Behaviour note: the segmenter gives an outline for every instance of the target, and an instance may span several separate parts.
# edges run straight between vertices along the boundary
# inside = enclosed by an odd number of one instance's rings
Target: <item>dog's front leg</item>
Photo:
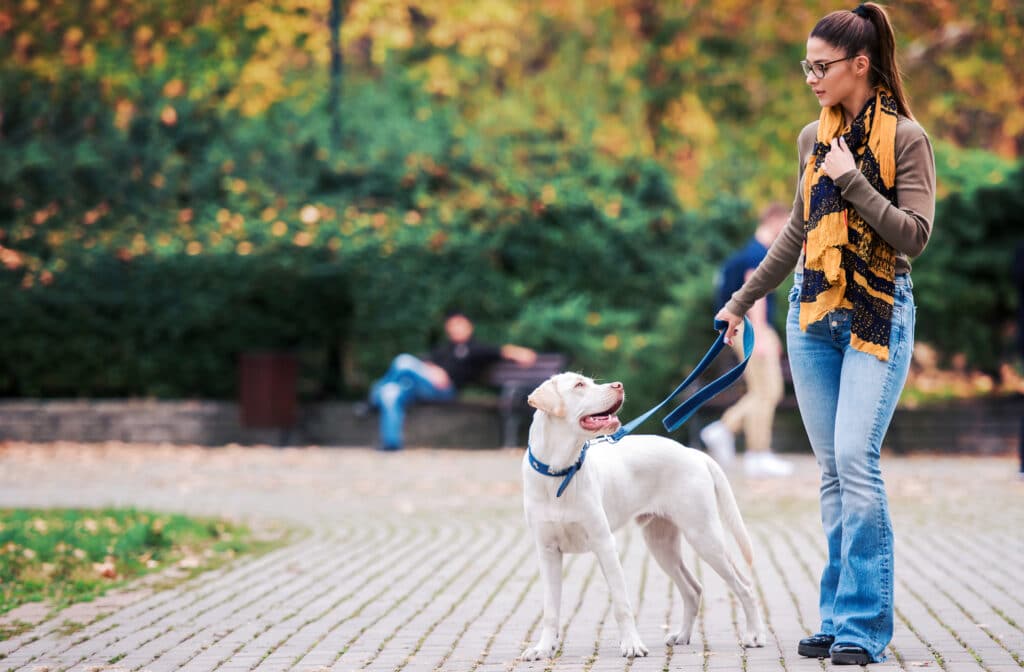
[[[616,619],[620,630],[620,650],[623,657],[647,656],[648,651],[641,639],[635,623],[635,619],[628,596],[624,573],[616,551],[615,539],[609,529],[601,540],[595,543],[594,550],[610,591]]]
[[[540,573],[544,591],[544,610],[541,637],[535,645],[526,649],[521,656],[524,660],[538,660],[542,658],[550,658],[554,656],[558,639],[562,578],[562,552],[556,548],[538,546],[538,552],[540,563]]]

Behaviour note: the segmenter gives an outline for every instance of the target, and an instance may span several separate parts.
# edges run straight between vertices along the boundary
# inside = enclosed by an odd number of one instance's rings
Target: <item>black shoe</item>
[[[800,640],[798,646],[798,654],[802,656],[816,658],[828,658],[830,654],[830,648],[835,641],[835,637],[831,635],[820,635],[820,634]]]
[[[836,644],[831,651],[831,662],[835,665],[866,665],[872,662],[871,658],[867,651],[862,647],[856,645],[846,644]]]

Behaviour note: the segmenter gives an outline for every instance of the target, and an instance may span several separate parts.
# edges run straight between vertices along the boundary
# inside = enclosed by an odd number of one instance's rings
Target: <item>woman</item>
[[[915,314],[909,259],[921,253],[930,235],[935,202],[934,156],[926,133],[912,118],[896,63],[894,32],[885,10],[870,1],[851,11],[832,12],[817,23],[807,42],[807,59],[800,64],[822,108],[819,120],[806,126],[799,135],[800,179],[790,221],[759,267],[716,317],[728,322],[727,338],[735,337],[742,316],[756,300],[776,287],[796,264],[795,285],[791,291],[787,335],[790,364],[799,408],[821,472],[820,504],[829,557],[820,582],[820,632],[799,642],[798,653],[810,657],[831,657],[832,664],[863,664],[880,661],[893,633],[893,534],[879,462],[881,445],[906,377],[913,348]]]

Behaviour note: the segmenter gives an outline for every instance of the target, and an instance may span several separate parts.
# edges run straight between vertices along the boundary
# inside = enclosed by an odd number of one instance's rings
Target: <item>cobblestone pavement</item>
[[[8,444],[0,444],[0,506],[73,506],[130,505],[158,510],[227,515],[261,524],[276,519],[301,530],[287,546],[160,589],[144,581],[99,600],[50,615],[36,604],[7,615],[38,623],[31,630],[0,643],[0,669],[46,672],[101,670],[269,671],[300,670],[486,671],[825,670],[829,663],[797,657],[795,643],[817,628],[817,578],[825,555],[817,515],[817,470],[810,456],[795,456],[796,474],[785,479],[746,480],[740,471],[730,475],[755,546],[754,575],[769,630],[766,648],[745,650],[738,645],[737,603],[716,575],[695,563],[706,592],[693,643],[669,649],[660,642],[682,606],[665,576],[649,558],[635,529],[620,532],[619,545],[642,635],[651,652],[647,658],[627,660],[618,656],[617,633],[604,581],[591,555],[569,556],[563,598],[563,644],[555,660],[525,664],[516,657],[538,629],[542,603],[536,564],[520,511],[519,451],[407,451],[393,455],[358,449],[201,448],[146,445]],[[870,670],[1021,670],[1024,666],[1024,489],[1011,458],[884,457],[897,543],[896,632],[886,661]]]

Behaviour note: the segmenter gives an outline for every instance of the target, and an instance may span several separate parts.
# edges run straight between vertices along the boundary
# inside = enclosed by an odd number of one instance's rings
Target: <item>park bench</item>
[[[523,420],[530,418],[531,410],[526,401],[528,395],[538,386],[553,375],[564,371],[570,359],[563,353],[547,353],[537,353],[536,361],[532,365],[526,366],[507,360],[492,365],[484,377],[484,382],[489,386],[497,389],[500,393],[498,407],[501,424],[502,446],[509,447],[520,445],[519,436]]]

